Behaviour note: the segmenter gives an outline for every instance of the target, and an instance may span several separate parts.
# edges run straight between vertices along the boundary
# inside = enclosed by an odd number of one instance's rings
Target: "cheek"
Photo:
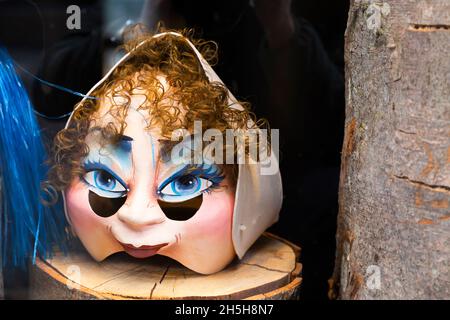
[[[89,232],[95,230],[104,225],[106,225],[105,220],[97,216],[92,210],[89,203],[88,194],[88,189],[80,181],[76,181],[67,189],[65,193],[65,197],[67,213],[69,217],[71,223],[77,233],[85,232]]]
[[[186,232],[193,236],[197,235],[201,237],[204,242],[206,237],[223,241],[227,241],[231,236],[231,227],[234,204],[234,193],[223,190],[219,191],[213,191],[212,193],[203,195],[203,202],[199,210],[193,218],[189,220],[186,226]]]
[[[71,186],[65,191],[65,201],[68,218],[76,234],[92,257],[98,261],[102,260],[111,254],[123,250],[123,249],[113,237],[110,231],[111,218],[103,218],[96,215],[92,210],[90,206],[88,196],[89,192],[84,184],[78,180],[73,182]]]

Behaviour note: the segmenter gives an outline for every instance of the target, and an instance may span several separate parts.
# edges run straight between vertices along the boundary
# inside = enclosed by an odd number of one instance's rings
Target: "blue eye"
[[[219,186],[224,177],[220,170],[217,166],[203,164],[199,166],[185,166],[161,183],[157,191],[160,199],[166,202],[182,202],[196,197],[202,193],[211,189]]]
[[[90,186],[91,190],[95,192],[101,196],[110,198],[123,196],[127,190],[119,179],[107,171],[99,169],[94,169],[94,170],[87,172],[84,177],[85,182]]]
[[[179,202],[188,200],[197,196],[210,187],[214,183],[206,179],[191,175],[186,175],[175,178],[164,187],[162,189],[159,193],[161,197],[164,201],[171,202]]]
[[[117,180],[110,174],[105,171],[94,171],[94,180],[95,186],[103,190],[108,191],[113,191],[115,187],[117,184]]]
[[[172,181],[170,185],[172,189],[173,192],[178,195],[182,195],[191,194],[197,192],[200,188],[201,187],[201,183],[200,178],[190,175],[185,175],[187,176],[182,176]]]

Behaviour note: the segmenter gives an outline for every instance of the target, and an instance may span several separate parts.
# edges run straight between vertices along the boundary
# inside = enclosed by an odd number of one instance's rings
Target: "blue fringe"
[[[61,205],[49,206],[43,204],[42,200],[45,196],[41,187],[41,182],[45,181],[48,168],[44,163],[47,157],[41,138],[40,132],[30,100],[22,83],[15,72],[13,62],[5,49],[0,46],[0,201],[1,235],[2,243],[1,250],[3,266],[14,266],[25,267],[30,258],[35,259],[37,255],[47,258],[51,255],[54,245],[58,245],[65,252],[66,229],[67,223]]]

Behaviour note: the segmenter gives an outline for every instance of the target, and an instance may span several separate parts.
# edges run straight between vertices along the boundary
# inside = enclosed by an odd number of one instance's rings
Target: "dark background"
[[[343,47],[348,8],[348,0],[322,1],[293,0],[291,10],[296,22],[296,31],[289,43],[275,50],[268,48],[263,26],[252,8],[246,0],[208,1],[188,1],[172,0],[170,11],[183,18],[183,25],[195,28],[197,37],[218,42],[219,62],[215,69],[224,82],[239,99],[250,101],[257,116],[268,118],[272,128],[280,128],[280,162],[285,196],[279,222],[269,230],[297,244],[302,248],[303,278],[301,299],[327,299],[327,279],[331,276],[334,264],[336,218],[338,207],[337,198],[344,115]],[[44,79],[84,93],[101,78],[104,54],[116,46],[115,40],[108,36],[128,19],[127,12],[122,12],[116,21],[110,21],[104,13],[111,7],[123,5],[125,1],[0,1],[0,44],[6,47],[17,63],[32,73]],[[54,117],[70,112],[78,97],[50,88],[18,70],[37,110],[45,115]],[[8,298],[26,297],[27,272],[7,268],[4,272],[5,290]],[[66,7],[74,3],[82,9],[81,30],[67,30],[66,25]],[[54,132],[63,126],[65,120],[50,120],[41,118],[40,122],[50,141]],[[130,8],[129,14],[134,16],[140,1],[126,1]],[[268,66],[272,64],[276,67],[271,70]],[[277,99],[277,93],[281,93],[281,99]]]

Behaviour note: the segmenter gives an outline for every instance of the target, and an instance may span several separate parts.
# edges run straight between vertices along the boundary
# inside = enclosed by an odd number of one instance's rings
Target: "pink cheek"
[[[92,210],[89,204],[88,195],[88,190],[80,183],[72,185],[65,193],[65,196],[67,212],[72,224],[75,228],[77,232],[80,230],[88,231],[89,230],[94,230],[98,228],[104,224],[104,220],[96,215]]]
[[[212,192],[214,193],[204,195],[202,206],[193,218],[188,222],[187,226],[192,232],[204,235],[210,234],[211,236],[222,237],[229,235],[231,231],[231,227],[234,204],[234,195],[224,192]]]

